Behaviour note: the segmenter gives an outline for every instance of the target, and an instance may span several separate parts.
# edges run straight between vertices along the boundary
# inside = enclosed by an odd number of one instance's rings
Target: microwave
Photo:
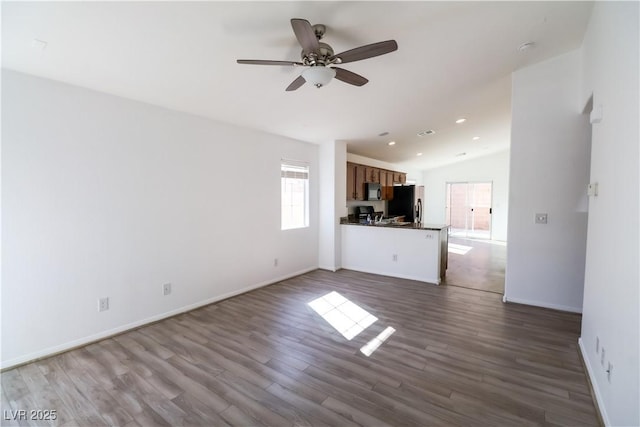
[[[365,186],[365,200],[382,200],[382,189],[381,184],[377,183],[366,183]]]

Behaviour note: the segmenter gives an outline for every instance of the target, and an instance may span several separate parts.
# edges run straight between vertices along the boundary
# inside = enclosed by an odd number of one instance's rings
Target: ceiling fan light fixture
[[[333,69],[328,67],[322,66],[313,66],[306,69],[301,73],[305,81],[313,85],[318,88],[327,85],[335,76],[337,72]]]

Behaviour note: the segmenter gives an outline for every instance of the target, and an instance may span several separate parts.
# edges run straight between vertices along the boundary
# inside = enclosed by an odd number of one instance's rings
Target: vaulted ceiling
[[[306,2],[260,2],[2,2],[2,63],[3,67],[222,121],[314,143],[345,139],[350,152],[420,170],[503,150],[509,147],[511,73],[518,69],[579,47],[591,12],[591,2]],[[238,65],[236,59],[300,60],[300,48],[291,29],[290,18],[301,18],[327,26],[323,41],[331,45],[336,53],[369,43],[395,38],[399,47],[396,52],[340,66],[369,78],[369,83],[359,88],[336,80],[319,89],[306,84],[293,93],[284,90],[301,73],[301,67]],[[535,42],[534,47],[522,51],[517,48],[525,42]],[[419,137],[419,131],[434,130],[434,135]],[[455,124],[458,118],[466,118],[465,123]]]

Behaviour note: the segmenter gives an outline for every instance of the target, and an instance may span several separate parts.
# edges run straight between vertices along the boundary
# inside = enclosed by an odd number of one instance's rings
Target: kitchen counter
[[[448,225],[440,224],[409,223],[403,224],[394,223],[382,224],[364,224],[351,222],[349,223],[345,223],[342,225],[350,225],[368,227],[375,227],[396,228],[414,230],[432,230],[439,231],[444,229],[448,229]]]
[[[440,224],[409,224],[405,225],[381,224],[373,225],[354,223],[346,223],[341,225],[342,259],[342,267],[347,269],[438,284],[440,283],[446,272],[448,257],[448,226]],[[409,231],[396,231],[402,229]]]

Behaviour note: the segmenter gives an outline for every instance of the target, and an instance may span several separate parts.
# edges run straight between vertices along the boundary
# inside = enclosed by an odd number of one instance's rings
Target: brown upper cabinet
[[[368,166],[366,166],[365,169],[365,182],[378,183],[380,183],[380,169]]]
[[[356,174],[355,169],[356,165],[351,163],[347,163],[347,190],[346,192],[347,200],[355,200],[355,176]]]
[[[380,183],[382,188],[382,200],[393,200],[393,184],[406,184],[406,173],[391,171],[370,166],[356,164],[349,162],[347,164],[347,200],[365,200],[365,183]]]
[[[347,163],[347,200],[364,200],[364,187],[367,169],[367,166],[350,163]]]
[[[380,172],[382,191],[382,200],[393,200],[393,174],[391,171],[381,170]]]

